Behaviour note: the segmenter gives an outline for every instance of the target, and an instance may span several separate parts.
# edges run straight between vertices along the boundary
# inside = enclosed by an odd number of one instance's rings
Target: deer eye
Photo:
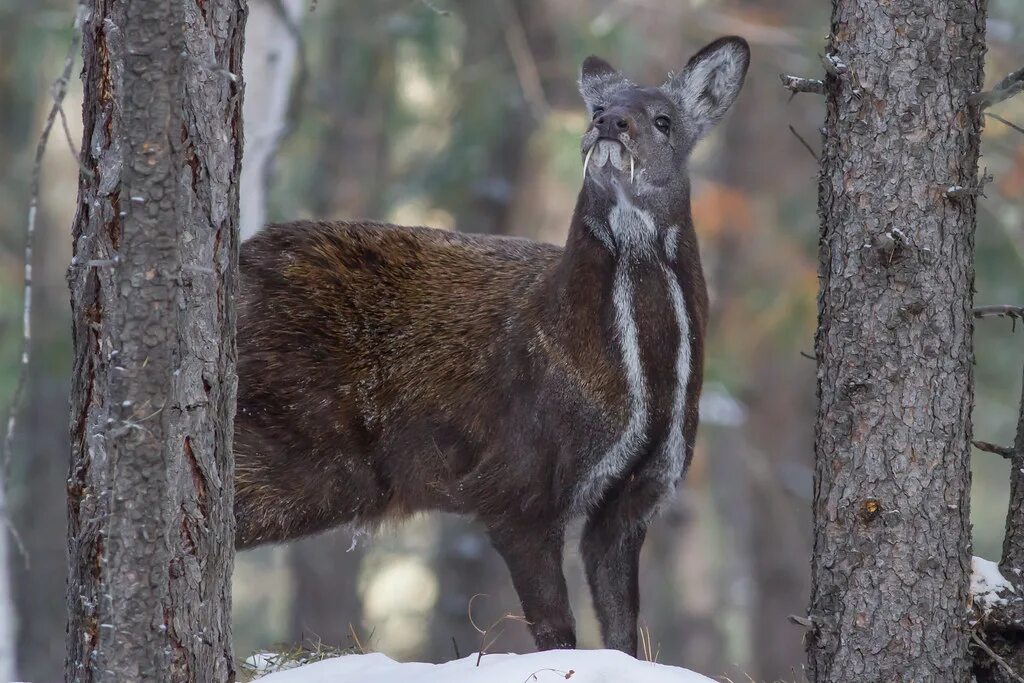
[[[592,120],[596,119],[599,115],[605,111],[606,110],[602,107],[595,107],[593,110],[592,116]]]
[[[654,123],[655,127],[664,134],[668,134],[671,126],[671,122],[669,118],[665,116],[659,116],[655,118]]]

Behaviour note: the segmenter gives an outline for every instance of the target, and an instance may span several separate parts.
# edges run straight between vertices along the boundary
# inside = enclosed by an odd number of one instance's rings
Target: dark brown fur
[[[581,548],[607,646],[636,652],[637,564],[648,521],[682,476],[692,454],[701,384],[707,297],[692,221],[685,173],[662,170],[668,184],[649,183],[646,197],[620,176],[595,175],[584,183],[564,248],[524,240],[368,223],[303,222],[270,226],[242,246],[239,312],[239,386],[235,433],[237,545],[241,548],[293,539],[340,525],[370,526],[425,509],[470,514],[483,524],[508,565],[539,648],[575,646],[574,628],[561,568],[564,529],[575,516],[587,519]],[[594,90],[628,121],[630,143],[680,170],[696,138],[681,126],[677,138],[654,132],[644,107],[674,107],[664,94],[616,83],[601,61]],[[616,274],[628,278],[647,408],[641,431],[622,468],[594,478],[625,433],[633,414],[621,319],[616,317]],[[674,280],[683,294],[692,355],[679,453],[670,441],[681,327],[670,295]],[[610,217],[616,204],[636,202],[658,231],[641,249]],[[672,143],[668,153],[646,145],[665,144],[658,135]],[[655,161],[649,161],[649,181],[657,180]],[[583,495],[581,481],[597,482]]]
[[[561,248],[523,240],[367,223],[300,223],[271,226],[242,247],[239,356],[240,382],[235,449],[239,546],[288,540],[350,522],[372,525],[388,516],[433,509],[474,514],[485,520],[514,513],[536,517],[538,524],[569,513],[567,495],[584,463],[578,453],[605,446],[626,422],[625,388],[610,321],[611,260],[594,248],[576,263],[563,263]],[[640,295],[640,326],[655,333],[644,347],[645,366],[671,368],[672,360],[663,352],[677,345],[656,277]],[[681,243],[680,275],[689,291],[704,289],[693,239]],[[671,392],[672,372],[664,372],[655,393]],[[693,312],[703,328],[704,306],[698,303]]]

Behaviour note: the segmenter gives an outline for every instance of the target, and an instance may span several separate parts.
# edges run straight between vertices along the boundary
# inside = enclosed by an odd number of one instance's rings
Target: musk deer
[[[538,648],[573,648],[577,642],[562,567],[564,529],[575,518],[585,518],[581,549],[605,645],[636,655],[639,554],[651,517],[673,492],[692,456],[701,386],[707,295],[690,208],[687,160],[695,144],[720,120],[738,95],[750,60],[745,40],[727,36],[708,45],[660,87],[638,87],[598,57],[585,59],[578,85],[593,120],[581,140],[584,177],[564,248],[518,239],[371,223],[303,222],[271,226],[242,245],[239,315],[239,390],[235,432],[237,547],[289,540],[341,525],[366,525],[427,509],[469,514],[482,523],[507,565]]]

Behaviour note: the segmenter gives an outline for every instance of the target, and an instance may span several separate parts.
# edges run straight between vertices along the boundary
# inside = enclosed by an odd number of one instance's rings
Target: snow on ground
[[[972,558],[972,570],[970,586],[970,591],[975,603],[984,613],[994,606],[1006,604],[1006,596],[1001,594],[1015,592],[1015,588],[1000,572],[997,563],[976,556]]]
[[[478,667],[476,655],[438,665],[422,663],[398,663],[379,653],[342,656],[270,674],[258,679],[260,683],[342,683],[372,681],[376,683],[531,683],[551,683],[564,680],[581,683],[715,683],[712,679],[681,668],[641,661],[617,651],[605,650],[556,650],[522,655],[506,654],[487,654],[482,657]]]

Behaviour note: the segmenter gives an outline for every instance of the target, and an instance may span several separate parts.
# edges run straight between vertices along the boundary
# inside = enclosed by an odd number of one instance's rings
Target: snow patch
[[[259,679],[260,683],[339,683],[371,681],[378,683],[488,683],[499,681],[511,683],[549,683],[568,679],[575,683],[608,683],[626,681],[633,683],[715,683],[712,679],[681,668],[641,661],[617,651],[605,650],[554,650],[523,655],[507,654],[489,654],[482,657],[477,667],[477,654],[443,664],[399,663],[379,653],[342,656],[267,675]],[[274,657],[271,653],[261,653],[253,657],[265,658]]]
[[[970,586],[970,592],[973,598],[974,604],[980,608],[982,612],[987,612],[994,606],[1006,604],[1007,600],[1001,593],[1008,592],[1016,592],[1014,585],[1002,575],[996,563],[979,557],[975,556],[972,559],[972,570]]]
[[[305,665],[307,662],[304,658],[294,659],[284,661],[281,654],[270,652],[257,652],[247,658],[245,662],[245,668],[249,670],[253,674],[261,677],[271,672],[288,670]]]

